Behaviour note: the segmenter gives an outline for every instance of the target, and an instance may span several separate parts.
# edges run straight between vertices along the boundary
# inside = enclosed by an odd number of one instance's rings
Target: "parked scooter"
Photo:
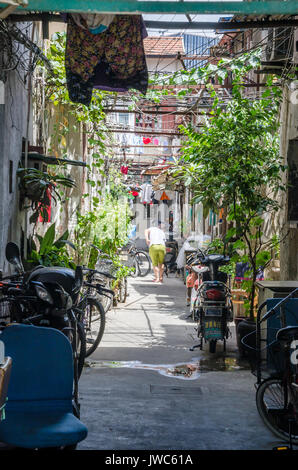
[[[166,253],[164,261],[164,271],[166,276],[168,276],[168,273],[175,273],[177,270],[177,262],[176,262],[178,254],[178,243],[174,240],[172,241],[166,241]]]
[[[217,340],[223,341],[224,351],[226,350],[226,341],[231,334],[227,323],[233,320],[233,305],[231,300],[230,277],[225,273],[219,271],[219,267],[229,263],[230,258],[219,254],[206,254],[202,250],[198,250],[197,256],[191,263],[192,269],[196,269],[197,265],[198,280],[195,285],[196,293],[192,303],[192,317],[198,321],[197,334],[201,342],[191,348],[192,352],[196,348],[203,349],[203,342],[209,343],[209,353],[216,353]]]
[[[76,352],[75,357],[77,373],[79,377],[83,367],[86,351],[86,341],[84,327],[82,323],[78,321],[73,307],[77,304],[81,288],[83,284],[83,277],[82,268],[78,265],[75,271],[67,268],[57,267],[48,267],[38,266],[29,272],[25,272],[21,259],[19,249],[15,243],[9,242],[6,247],[6,257],[9,263],[14,265],[17,270],[17,274],[10,276],[2,280],[2,292],[7,295],[3,300],[9,302],[10,309],[9,316],[9,321],[12,322],[51,327],[61,331],[68,337],[73,347]]]

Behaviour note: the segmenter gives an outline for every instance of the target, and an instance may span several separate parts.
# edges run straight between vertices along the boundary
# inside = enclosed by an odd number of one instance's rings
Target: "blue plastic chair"
[[[75,448],[76,444],[87,437],[87,428],[73,413],[73,357],[71,344],[65,335],[56,329],[27,325],[15,324],[5,328],[0,336],[5,345],[5,354],[11,357],[13,362],[7,396],[6,419],[0,423],[0,441],[12,446],[31,449],[48,448]]]

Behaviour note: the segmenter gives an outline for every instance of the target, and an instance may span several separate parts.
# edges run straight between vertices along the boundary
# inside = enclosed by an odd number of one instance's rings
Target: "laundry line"
[[[150,135],[154,136],[158,135],[175,136],[185,136],[185,134],[179,132],[161,131],[151,131],[138,129],[138,130],[119,129],[115,128],[117,129],[108,129],[104,131],[107,133],[130,133],[135,134]],[[203,127],[203,123],[202,125],[199,124],[195,126],[198,127]],[[89,134],[94,133],[90,131],[85,133]]]
[[[117,148],[121,147],[121,149],[132,148],[144,148],[144,145],[126,144],[122,146],[118,144],[108,144],[104,146],[107,147],[117,147]],[[164,147],[169,148],[180,148],[183,146],[181,145],[164,145],[146,144],[146,148],[149,149],[156,149],[158,148],[163,149]]]

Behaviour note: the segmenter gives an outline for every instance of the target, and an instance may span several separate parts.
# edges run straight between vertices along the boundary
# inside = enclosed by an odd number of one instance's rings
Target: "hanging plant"
[[[59,187],[61,186],[70,188],[75,187],[75,183],[73,179],[59,174],[57,175],[53,175],[34,168],[19,168],[16,175],[19,177],[20,201],[21,208],[29,208],[24,205],[26,197],[31,201],[30,209],[31,208],[33,212],[30,218],[30,223],[36,223],[40,215],[44,223],[49,221],[48,211],[51,201],[51,197],[57,204],[57,199],[61,201],[61,196],[59,193]]]

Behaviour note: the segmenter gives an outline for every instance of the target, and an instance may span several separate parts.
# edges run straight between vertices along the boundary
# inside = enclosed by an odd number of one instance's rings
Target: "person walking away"
[[[152,262],[154,274],[154,278],[153,282],[158,282],[163,283],[164,261],[166,252],[166,248],[165,244],[166,238],[165,234],[163,230],[163,224],[159,223],[157,227],[152,226],[145,230],[145,236],[146,242],[149,247],[149,254]]]

